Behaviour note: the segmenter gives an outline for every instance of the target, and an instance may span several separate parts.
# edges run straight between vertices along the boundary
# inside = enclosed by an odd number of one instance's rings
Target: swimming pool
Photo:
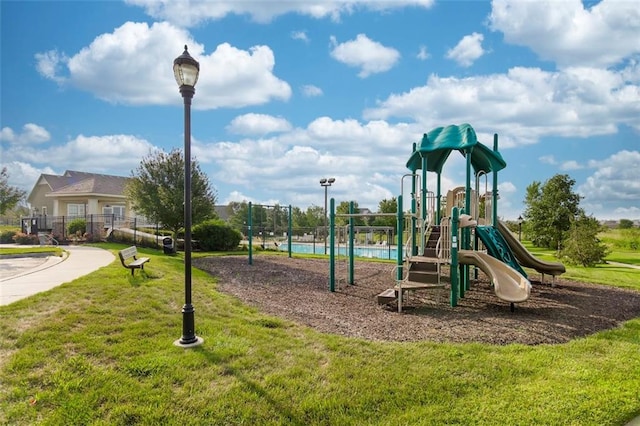
[[[354,257],[360,257],[386,259],[393,260],[397,259],[397,250],[395,246],[381,245],[368,245],[364,246],[354,246]],[[302,243],[291,243],[291,250],[294,253],[309,254],[324,254],[324,244]],[[336,255],[341,256],[348,256],[348,251],[346,245],[341,245],[336,248]],[[285,242],[279,244],[278,249],[281,251],[288,251],[288,244]],[[329,254],[329,247],[327,247],[327,254]]]

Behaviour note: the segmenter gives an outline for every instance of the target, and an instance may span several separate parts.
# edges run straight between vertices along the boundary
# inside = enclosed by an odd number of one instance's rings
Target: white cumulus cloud
[[[448,50],[446,57],[455,61],[462,66],[467,67],[472,65],[474,61],[481,57],[485,52],[481,45],[484,38],[482,34],[475,32],[470,35],[464,36],[454,48]]]
[[[4,127],[0,132],[0,140],[3,141],[18,145],[23,145],[40,144],[49,141],[51,138],[50,133],[43,127],[32,123],[28,123],[23,126],[22,132],[17,133],[12,129],[8,127]]]
[[[331,54],[333,58],[352,67],[360,68],[358,75],[361,78],[365,78],[372,74],[384,72],[390,69],[397,63],[400,58],[400,54],[396,49],[384,46],[380,43],[370,39],[364,34],[358,34],[355,39],[342,43],[338,43],[335,37],[331,36],[331,43],[333,47]]]
[[[640,207],[640,151],[633,151],[623,150],[603,160],[596,160],[590,161],[589,166],[596,169],[594,173],[586,179],[585,183],[578,188],[578,192],[584,196],[587,203],[594,204],[610,205],[610,203],[622,200],[630,201],[635,201]]]
[[[281,117],[275,117],[270,115],[250,113],[235,117],[227,127],[227,130],[232,133],[246,135],[265,135],[270,133],[283,132],[291,130],[292,126],[287,120]]]
[[[544,136],[586,137],[616,133],[619,125],[627,125],[640,130],[640,87],[638,83],[626,80],[621,71],[572,68],[553,72],[534,68],[516,67],[503,74],[463,77],[448,77],[430,76],[426,85],[412,88],[404,93],[394,94],[378,102],[376,107],[365,110],[363,115],[367,119],[410,118],[428,128],[436,127],[442,123],[467,123],[472,116],[474,127],[478,132],[499,133],[504,148],[505,135],[510,145],[535,143]]]
[[[173,60],[182,53],[185,44],[189,45],[189,53],[200,62],[200,74],[196,90],[197,101],[192,106],[199,109],[212,109],[222,107],[239,107],[263,104],[273,100],[288,100],[291,95],[291,87],[273,74],[275,59],[273,52],[268,46],[254,46],[246,51],[222,42],[211,54],[206,54],[204,46],[193,39],[189,33],[166,22],[152,24],[127,22],[110,33],[101,34],[88,46],[63,61],[64,54],[39,54],[37,68],[44,77],[87,91],[108,102],[136,105],[161,105],[182,103],[172,71]],[[172,50],[167,46],[176,46]]]
[[[628,57],[640,53],[640,8],[637,1],[603,0],[588,8],[581,0],[566,0],[560,1],[548,0],[532,1],[510,0],[493,0],[489,22],[492,29],[503,33],[506,42],[529,47],[543,59],[551,60],[563,66],[607,66],[615,64]]]
[[[302,92],[304,96],[309,97],[323,96],[323,90],[318,87],[314,85],[303,85],[301,89]]]

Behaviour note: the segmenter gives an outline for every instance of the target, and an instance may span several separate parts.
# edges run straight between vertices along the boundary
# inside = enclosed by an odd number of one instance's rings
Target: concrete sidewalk
[[[0,276],[0,305],[6,305],[40,292],[49,290],[64,283],[69,282],[92,272],[113,262],[116,257],[110,252],[100,248],[81,246],[59,246],[66,252],[64,257],[53,257],[34,259],[27,261],[23,258],[7,259],[2,259],[2,276]]]

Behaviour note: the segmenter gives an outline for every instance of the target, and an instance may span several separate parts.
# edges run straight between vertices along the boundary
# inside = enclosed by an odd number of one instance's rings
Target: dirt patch
[[[533,287],[529,300],[516,305],[515,312],[510,312],[510,304],[497,298],[485,276],[481,274],[455,309],[449,305],[449,288],[418,292],[408,300],[401,314],[392,306],[377,305],[376,295],[394,286],[394,265],[369,262],[355,262],[355,285],[348,285],[345,262],[337,263],[335,293],[328,290],[328,261],[263,255],[253,257],[253,265],[249,265],[247,256],[235,256],[194,259],[194,266],[207,271],[218,279],[219,289],[265,312],[307,325],[323,332],[382,341],[478,342],[496,344],[521,343],[531,345],[567,342],[572,339],[615,327],[627,320],[640,316],[640,292],[556,279],[556,286],[552,287],[549,281],[540,284],[540,275],[531,276]]]

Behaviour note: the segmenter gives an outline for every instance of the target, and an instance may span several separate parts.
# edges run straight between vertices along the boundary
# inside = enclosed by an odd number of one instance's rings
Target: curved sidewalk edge
[[[49,290],[62,284],[71,281],[95,271],[102,267],[107,266],[115,260],[115,256],[109,251],[95,247],[73,246],[61,246],[67,253],[66,258],[51,258],[38,267],[14,276],[3,279],[0,283],[0,305],[6,305],[38,293]]]

